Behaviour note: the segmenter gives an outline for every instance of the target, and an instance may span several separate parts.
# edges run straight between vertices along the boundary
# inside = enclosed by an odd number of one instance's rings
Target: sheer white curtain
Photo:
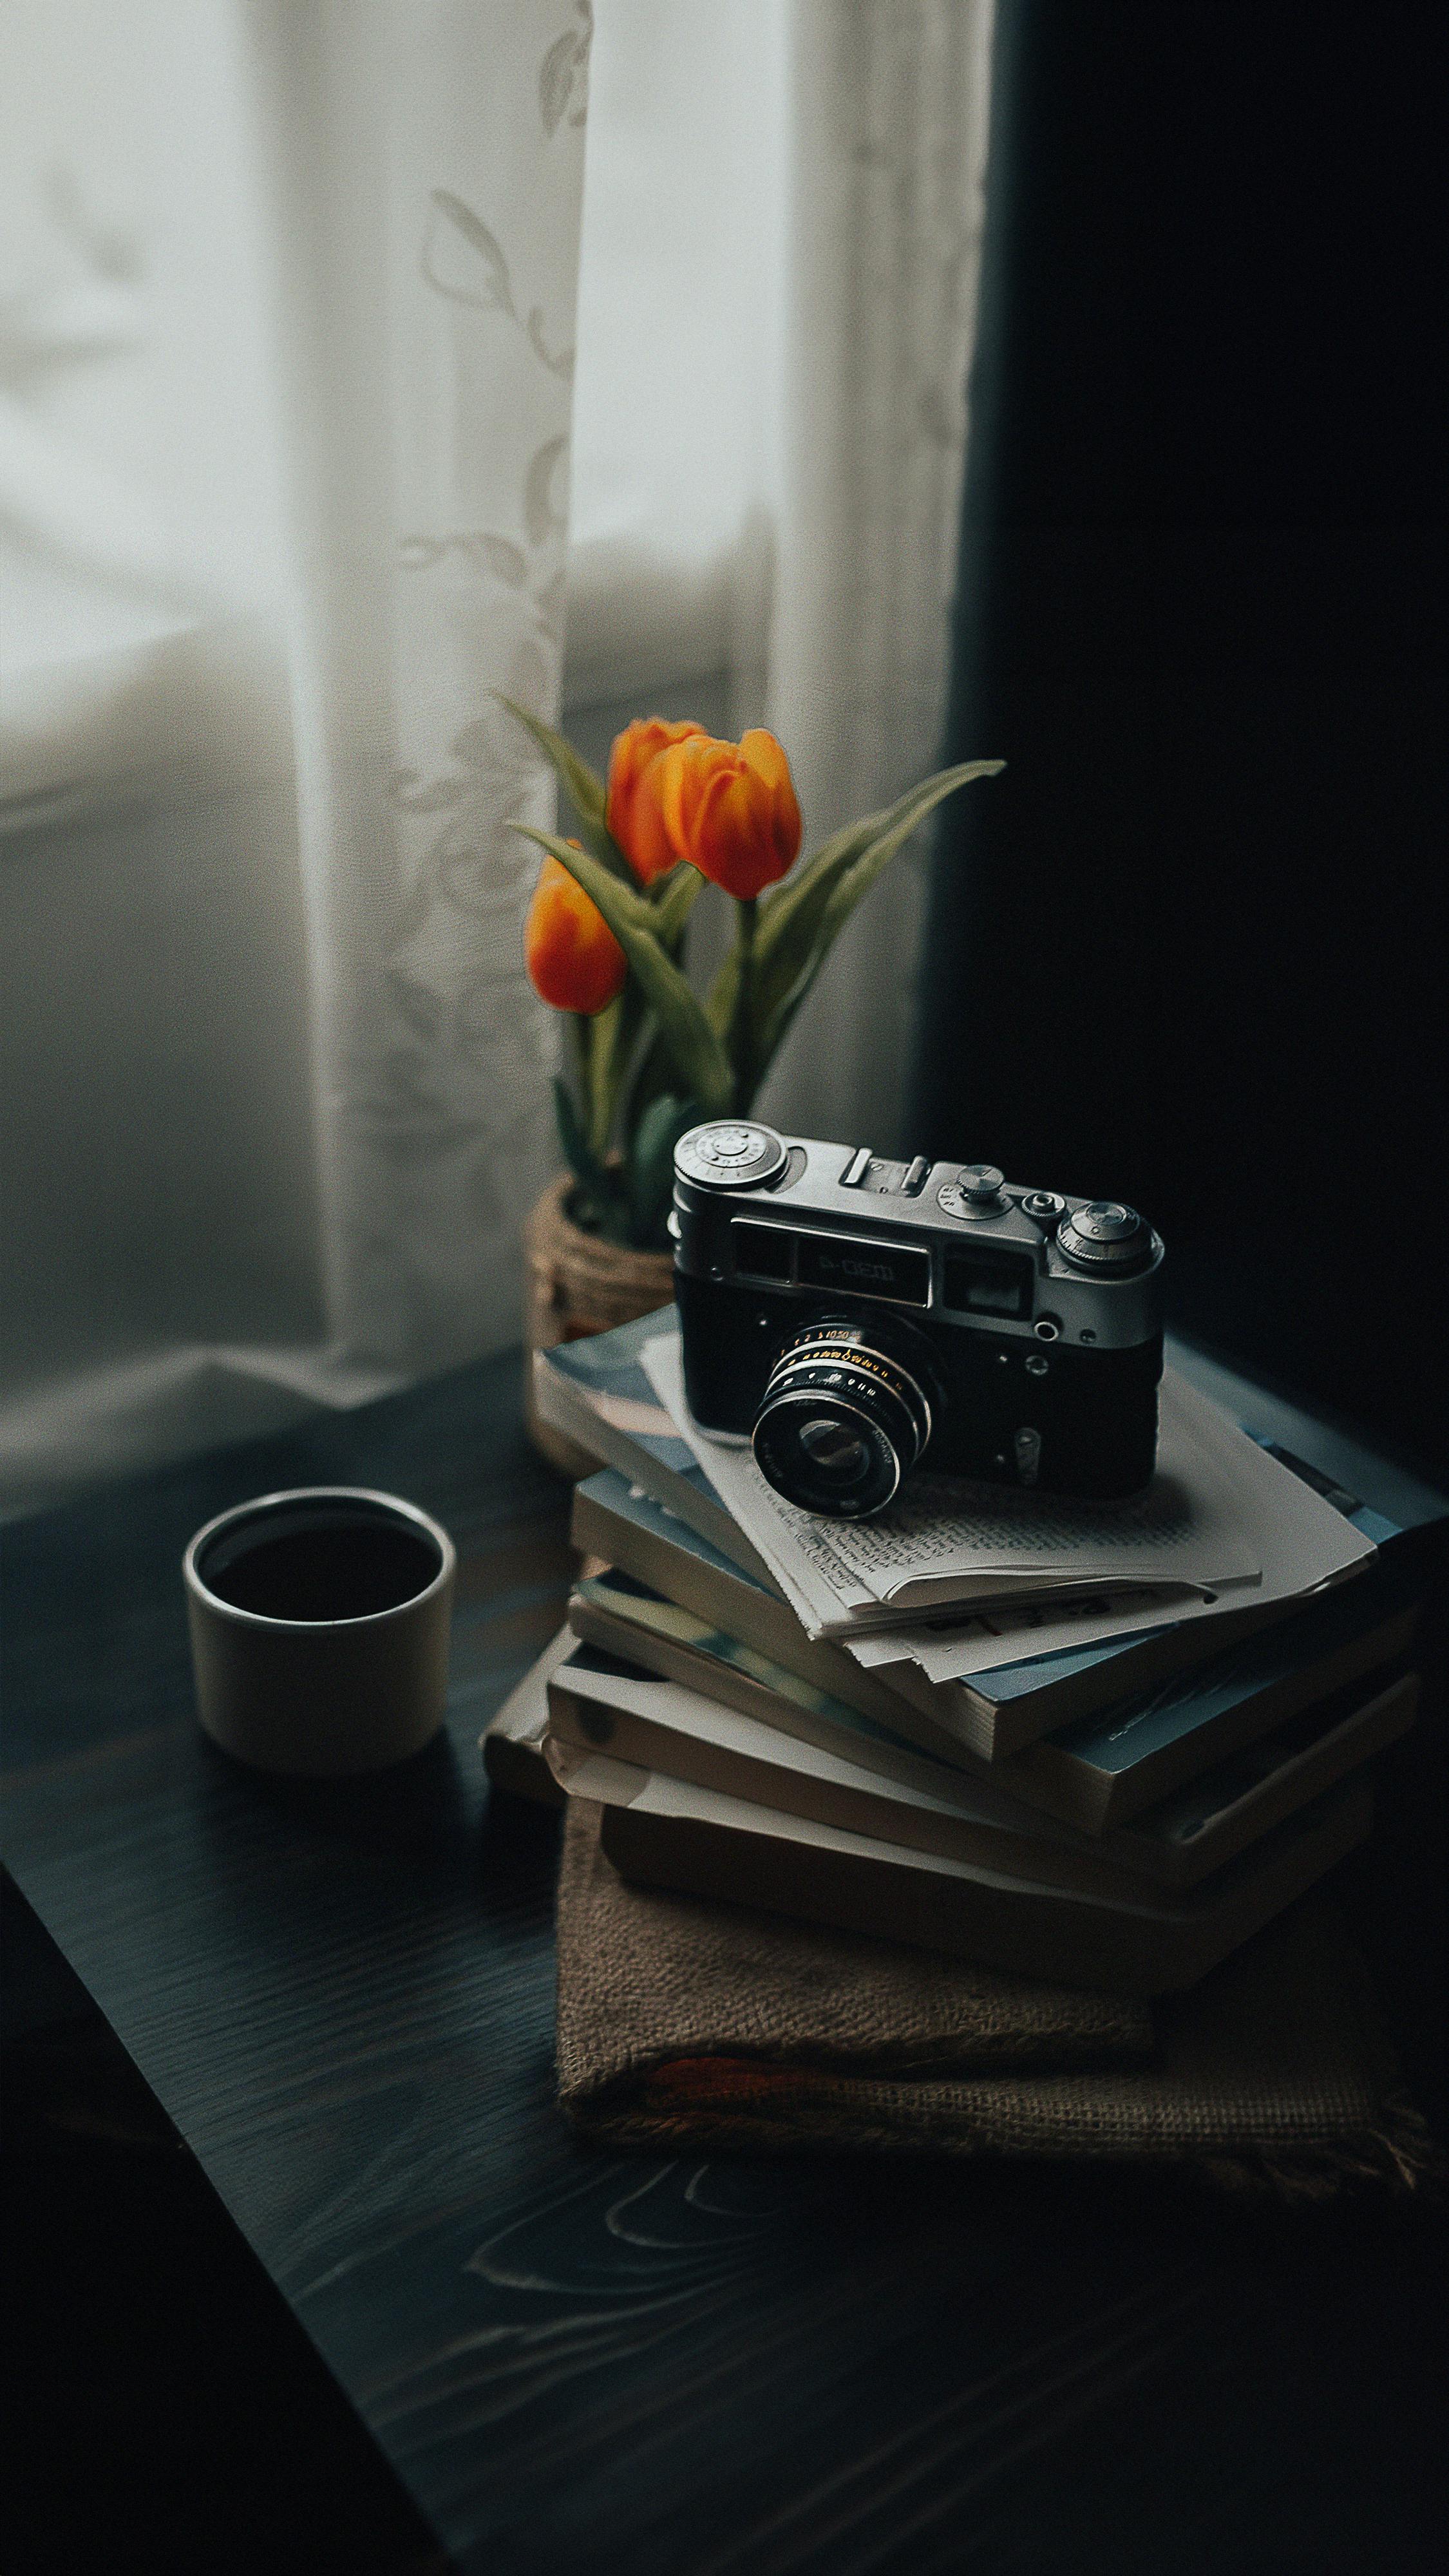
[[[376,1390],[508,1341],[517,1331],[520,1220],[555,1159],[545,1079],[557,1034],[522,975],[520,929],[535,864],[509,820],[548,814],[548,788],[494,690],[556,713],[567,607],[569,725],[601,755],[616,721],[654,705],[732,732],[767,719],[791,749],[813,838],[931,765],[944,683],[985,128],[989,0],[600,0],[597,47],[588,0],[127,0],[50,0],[5,37],[10,89],[0,96],[0,756],[0,947],[5,951],[7,1352],[0,1376],[0,1505],[23,1508],[75,1484]],[[889,1145],[897,1111],[919,921],[899,869],[813,1002],[770,1095],[781,1120]],[[576,415],[572,387],[586,104],[593,81]]]
[[[518,1329],[519,1221],[553,1163],[546,1081],[556,1030],[523,976],[520,931],[535,865],[509,818],[552,819],[538,760],[491,693],[558,711],[573,338],[591,11],[574,0],[133,0],[122,42],[104,0],[61,0],[27,23],[7,180],[9,295],[0,311],[0,511],[7,661],[0,906],[8,966],[7,1357],[0,1393],[0,1481],[10,1508],[46,1500],[80,1479],[274,1424],[315,1401],[346,1401],[509,1340]]]
[[[779,529],[770,666],[769,722],[789,748],[812,841],[892,799],[937,763],[945,699],[965,441],[967,373],[975,336],[989,103],[992,0],[797,0],[792,27],[791,215]],[[923,923],[925,834],[892,867],[846,931],[782,1055],[761,1106],[798,1131],[914,1150],[901,1128]]]
[[[718,716],[736,734],[762,717],[773,532],[777,509],[790,151],[790,0],[600,0],[593,58],[582,252],[570,542],[567,694],[573,707],[648,698],[649,691],[725,681]]]
[[[768,721],[790,750],[810,842],[893,797],[936,762],[944,704],[982,221],[993,12],[990,0],[605,0],[599,12],[583,257],[566,692],[584,730],[598,700],[597,751],[614,723],[646,702],[730,732]],[[832,960],[764,1097],[774,1116],[805,1131],[897,1145],[920,952],[924,846],[897,863]],[[708,947],[724,927],[704,903],[694,917]]]
[[[523,974],[522,923],[538,860],[511,820],[553,821],[544,764],[498,692],[551,719],[559,705],[571,389],[590,10],[551,0],[251,0],[260,125],[266,148],[282,420],[291,502],[290,644],[304,878],[311,929],[327,1300],[333,1345],[348,1362],[408,1373],[444,1367],[510,1337],[517,1324],[520,1223],[552,1164],[548,1084],[556,1031]]]

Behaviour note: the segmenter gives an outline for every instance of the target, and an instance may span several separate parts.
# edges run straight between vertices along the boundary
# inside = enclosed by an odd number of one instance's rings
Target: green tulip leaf
[[[777,994],[795,980],[843,881],[857,887],[856,902],[907,838],[946,797],[977,778],[998,773],[1006,764],[998,760],[978,760],[946,769],[917,784],[887,810],[865,817],[836,834],[773,896],[762,902],[756,941],[756,961],[759,986],[772,980]]]
[[[658,1023],[635,977],[630,979],[617,999],[595,1022],[597,1034],[590,1092],[592,1134],[597,1151],[605,1152],[619,1128],[621,1106],[637,1083],[637,1069],[655,1043]],[[667,1078],[654,1086],[658,1090],[667,1087]]]
[[[632,1239],[639,1248],[663,1248],[667,1242],[665,1222],[673,1192],[674,1148],[679,1138],[698,1116],[698,1104],[667,1092],[655,1098],[638,1121],[627,1170]]]
[[[776,895],[760,903],[751,973],[752,1069],[755,1083],[762,1078],[819,972],[840,929],[903,843],[945,797],[977,778],[997,773],[1005,763],[988,759],[959,765],[919,783],[887,810],[864,818],[833,836]],[[738,943],[717,976],[708,1004],[711,1023],[718,1032],[729,1029],[737,1006],[742,950]]]
[[[586,847],[600,863],[623,882],[632,886],[635,880],[627,861],[608,831],[605,819],[607,797],[604,782],[561,735],[502,693],[495,693],[499,702],[524,725],[552,765],[573,806]]]
[[[682,861],[666,874],[654,880],[650,891],[655,897],[655,926],[659,936],[673,956],[677,957],[685,926],[695,903],[706,881],[700,871],[687,861]]]
[[[617,1067],[621,1051],[627,1048],[626,1005],[635,988],[626,984],[624,991],[592,1019],[585,1094],[590,1145],[599,1156],[606,1154],[612,1129],[618,1082]]]
[[[512,827],[558,859],[596,906],[619,943],[648,1004],[652,1007],[685,1089],[700,1102],[706,1114],[719,1114],[730,1107],[733,1088],[731,1069],[722,1044],[680,970],[659,939],[656,911],[640,894],[620,883],[598,860],[555,835],[515,822]]]

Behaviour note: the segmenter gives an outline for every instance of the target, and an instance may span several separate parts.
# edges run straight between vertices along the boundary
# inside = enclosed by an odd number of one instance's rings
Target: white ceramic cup
[[[321,1486],[264,1495],[217,1516],[193,1537],[183,1559],[199,1721],[228,1753],[271,1772],[339,1778],[392,1765],[420,1750],[438,1730],[444,1714],[455,1551],[445,1530],[421,1510],[393,1496],[361,1489]]]

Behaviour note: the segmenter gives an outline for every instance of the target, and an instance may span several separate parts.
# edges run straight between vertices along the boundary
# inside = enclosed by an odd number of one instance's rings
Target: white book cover
[[[647,1376],[681,1434],[812,1636],[857,1637],[870,1628],[911,1628],[932,1613],[1105,1587],[1175,1593],[1169,1616],[1206,1597],[1246,1604],[1260,1588],[1274,1533],[1286,1525],[1296,1533],[1297,1592],[1312,1588],[1372,1558],[1375,1547],[1327,1502],[1276,1461],[1170,1367],[1162,1380],[1157,1473],[1143,1495],[1123,1502],[1087,1502],[916,1474],[888,1511],[860,1522],[828,1520],[797,1510],[766,1483],[747,1444],[708,1438],[690,1418],[684,1397],[678,1333],[650,1340],[641,1356]]]
[[[956,1766],[899,1740],[893,1741],[836,1702],[816,1712],[783,1704],[775,1721],[754,1717],[683,1685],[644,1671],[623,1673],[591,1666],[587,1651],[576,1648],[547,1677],[557,1688],[547,1693],[557,1729],[560,1693],[614,1715],[647,1721],[662,1740],[672,1736],[756,1763],[764,1773],[790,1769],[808,1779],[835,1786],[870,1787],[885,1805],[894,1800],[930,1813],[1016,1836],[1034,1845],[1081,1853],[1085,1846],[1081,1833]],[[656,1766],[664,1775],[694,1776],[661,1757]],[[608,1739],[603,1731],[584,1738],[593,1750],[602,1750]]]
[[[555,1774],[568,1797],[636,1808],[642,1814],[689,1820],[695,1818],[734,1830],[759,1833],[786,1846],[861,1854],[907,1870],[985,1881],[1024,1896],[1037,1895],[1068,1905],[1105,1901],[1057,1886],[1049,1877],[1035,1880],[1019,1872],[910,1848],[881,1836],[868,1836],[620,1760],[608,1754],[562,1747]],[[1110,1899],[1115,1909],[1153,1919],[1175,1903],[1151,1887]]]

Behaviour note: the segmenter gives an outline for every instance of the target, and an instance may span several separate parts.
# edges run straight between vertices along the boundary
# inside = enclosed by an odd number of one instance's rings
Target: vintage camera
[[[687,1403],[703,1430],[750,1439],[764,1476],[788,1500],[809,1512],[858,1519],[882,1509],[923,1455],[936,1472],[1084,1497],[1124,1497],[1144,1487],[1154,1470],[1162,1347],[1159,1283],[1163,1243],[1128,1206],[1006,1184],[995,1166],[881,1160],[866,1149],[781,1136],[751,1119],[697,1125],[676,1146],[672,1231]]]

